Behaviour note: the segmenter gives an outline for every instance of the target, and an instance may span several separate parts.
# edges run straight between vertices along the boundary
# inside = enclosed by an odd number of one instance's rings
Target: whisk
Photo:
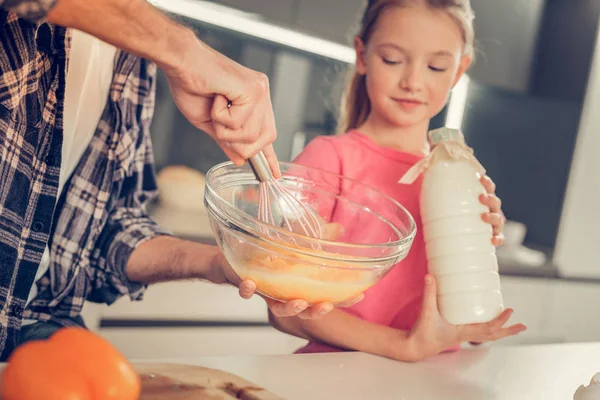
[[[280,223],[289,231],[303,234],[310,237],[317,238],[322,238],[321,224],[315,211],[308,205],[302,202],[284,186],[279,183],[273,176],[271,169],[263,152],[262,151],[248,160],[250,166],[260,184],[258,207],[258,219],[265,223],[278,226],[275,220],[272,204],[277,204],[281,218]],[[292,217],[297,223],[300,232],[293,228],[292,223],[288,215]]]

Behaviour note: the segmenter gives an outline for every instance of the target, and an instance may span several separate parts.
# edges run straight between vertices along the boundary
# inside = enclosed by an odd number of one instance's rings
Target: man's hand
[[[271,145],[276,137],[275,125],[267,77],[263,74],[253,71],[238,64],[201,42],[190,29],[181,26],[164,15],[145,0],[60,0],[47,16],[48,21],[64,26],[81,30],[117,47],[155,62],[167,75],[174,99],[180,110],[193,125],[209,134],[236,164],[241,165],[250,157],[263,150],[276,178],[280,175],[277,159]]]
[[[174,100],[182,113],[193,125],[209,134],[214,139],[233,162],[238,165],[243,165],[247,159],[255,155],[262,150],[267,158],[275,176],[280,177],[279,167],[272,145],[277,135],[270,94],[268,78],[263,74],[242,66],[210,48],[194,38],[183,52],[182,63],[175,69],[165,69]]]

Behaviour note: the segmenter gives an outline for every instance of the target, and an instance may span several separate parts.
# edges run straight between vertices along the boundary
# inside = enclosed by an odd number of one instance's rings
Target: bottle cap
[[[460,130],[443,127],[435,130],[430,131],[428,135],[429,137],[430,146],[434,146],[444,141],[451,141],[463,143],[465,142],[464,136]]]

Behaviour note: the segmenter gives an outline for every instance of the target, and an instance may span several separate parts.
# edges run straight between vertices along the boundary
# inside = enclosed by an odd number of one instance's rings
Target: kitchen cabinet
[[[499,346],[519,344],[566,343],[579,342],[600,342],[600,323],[599,312],[593,310],[595,305],[600,301],[600,284],[580,282],[556,279],[537,279],[513,277],[502,277],[502,289],[506,306],[516,309],[510,322],[514,323],[523,322],[529,327],[527,331],[515,337],[502,340],[493,344]]]
[[[553,335],[545,329],[545,323],[548,315],[548,311],[551,306],[550,301],[552,297],[553,283],[549,280],[502,276],[501,281],[505,307],[514,309],[514,313],[508,324],[523,323],[528,327],[528,330],[515,337],[507,338],[491,344],[495,346],[501,346],[521,344],[535,344],[559,342],[563,341]]]
[[[600,302],[600,285],[596,284],[588,284],[565,281],[554,283],[553,292],[545,316],[544,329],[561,341],[566,342],[600,342],[600,312],[597,307]]]
[[[270,327],[203,328],[109,328],[101,330],[101,335],[110,341],[127,357],[133,359],[142,359],[182,357],[186,358],[204,356],[229,356],[273,354],[290,354],[304,345],[306,341],[282,333]]]
[[[102,319],[112,327],[104,327],[99,330],[100,334],[111,342],[128,357],[135,358],[213,356],[275,354],[290,354],[303,345],[306,341],[280,332],[266,325],[268,321],[267,309],[264,301],[258,297],[248,300],[240,298],[235,288],[204,282],[177,282],[160,284],[149,287],[142,302],[132,302],[126,298],[122,298],[114,305],[103,310]],[[175,326],[163,327],[114,327],[120,323],[135,326],[137,321],[143,320],[145,324],[155,324],[159,326],[167,322]],[[200,322],[205,326],[176,326],[189,323]]]
[[[149,287],[142,302],[132,302],[127,297],[122,298],[110,307],[106,308],[102,315],[103,319],[118,320],[154,320],[221,321],[268,322],[267,308],[264,301],[258,297],[248,300],[240,298],[236,288],[228,285],[217,285],[205,282],[188,282],[174,282],[157,284]]]

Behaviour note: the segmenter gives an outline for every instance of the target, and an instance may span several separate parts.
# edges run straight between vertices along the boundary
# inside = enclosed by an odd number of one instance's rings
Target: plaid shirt
[[[147,215],[143,205],[155,195],[156,187],[149,127],[153,113],[156,66],[152,63],[123,52],[118,53],[109,99],[96,132],[58,199],[57,192],[61,162],[65,86],[70,44],[70,30],[40,21],[56,0],[0,0],[0,215],[0,359],[4,360],[15,347],[23,318],[67,324],[73,323],[70,319],[79,315],[86,300],[110,304],[123,294],[140,300],[144,287],[127,279],[125,265],[131,253],[140,242],[164,233]],[[50,268],[38,284],[38,296],[26,307],[26,302],[46,245],[50,245]]]

